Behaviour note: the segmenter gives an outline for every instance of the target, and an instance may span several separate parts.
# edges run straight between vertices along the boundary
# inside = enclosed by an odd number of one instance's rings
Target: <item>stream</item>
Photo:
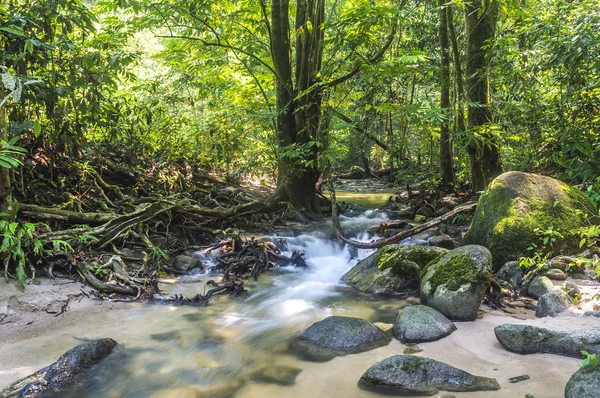
[[[329,224],[311,225],[311,230],[291,231],[277,235],[287,237],[288,251],[299,250],[305,254],[309,269],[282,268],[262,274],[258,280],[245,283],[248,292],[240,297],[217,296],[206,306],[171,305],[140,303],[116,303],[76,322],[53,328],[43,333],[15,343],[3,357],[13,361],[19,374],[27,374],[49,364],[65,351],[85,339],[110,337],[120,343],[116,350],[87,376],[82,383],[48,397],[204,397],[208,398],[303,397],[382,397],[377,394],[361,390],[356,386],[360,375],[375,362],[403,352],[406,347],[395,339],[387,346],[363,353],[339,357],[325,363],[313,363],[300,360],[289,349],[289,343],[310,325],[331,315],[360,317],[373,322],[393,323],[400,309],[418,302],[417,298],[385,298],[362,294],[339,283],[340,277],[359,260],[372,252],[360,249],[352,259],[349,248],[327,239]],[[460,331],[441,341],[422,344],[426,355],[480,375],[498,378],[504,390],[491,393],[455,393],[456,397],[505,397],[524,396],[526,392],[547,391],[563,383],[577,366],[577,360],[553,357],[548,360],[516,356],[498,348],[492,333],[483,334],[481,328],[503,323],[506,317],[490,315],[481,321],[457,324]],[[165,293],[192,296],[211,288],[204,283],[211,278],[204,273],[164,281],[161,286]],[[365,231],[387,219],[385,213],[370,211],[356,218],[341,217],[344,230]],[[502,379],[504,372],[512,376],[527,372],[533,377],[529,385],[507,384]],[[369,236],[364,232],[357,237],[365,241]],[[198,253],[206,264],[211,259]]]

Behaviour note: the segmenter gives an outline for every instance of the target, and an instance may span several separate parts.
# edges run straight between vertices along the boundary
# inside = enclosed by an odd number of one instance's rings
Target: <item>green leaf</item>
[[[35,138],[39,138],[39,135],[40,137],[42,127],[40,122],[39,121],[35,121],[33,125],[33,131]]]
[[[16,276],[17,282],[20,288],[24,290],[25,285],[26,275],[24,267],[22,263],[19,263],[16,268]]]

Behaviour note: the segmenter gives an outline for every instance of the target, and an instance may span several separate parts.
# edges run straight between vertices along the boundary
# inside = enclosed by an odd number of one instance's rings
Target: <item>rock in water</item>
[[[420,293],[421,303],[437,310],[452,320],[463,321],[470,321],[476,318],[478,309],[484,297],[491,271],[491,253],[484,246],[470,245],[453,250],[428,264],[422,272],[421,289]]]
[[[442,314],[435,309],[422,305],[414,305],[406,308],[401,311],[396,321],[392,330],[393,335],[399,339],[402,343],[415,343],[433,341],[437,340],[449,335],[456,330],[456,326]]]
[[[186,272],[191,270],[195,268],[199,268],[203,270],[204,268],[201,261],[197,259],[190,256],[183,255],[179,255],[173,258],[173,268],[181,272]]]
[[[391,295],[399,293],[406,289],[417,287],[419,283],[419,273],[426,264],[447,251],[445,249],[412,245],[399,245],[390,245],[382,248],[368,257],[362,260],[342,277],[342,281],[361,291],[377,294],[387,294]]]
[[[557,180],[544,176],[520,172],[507,172],[496,178],[481,196],[472,223],[463,240],[463,244],[477,244],[487,247],[493,253],[494,271],[498,270],[505,262],[529,255],[527,248],[533,243],[540,242],[535,230],[540,227],[543,231],[551,225],[559,232],[566,233],[583,225],[589,213],[596,214],[595,207],[591,201],[584,193]],[[569,253],[579,249],[578,240],[570,237],[561,241],[556,249]],[[592,221],[597,223],[596,217]]]
[[[391,340],[391,336],[366,320],[358,318],[337,316],[331,316],[312,325],[301,334],[297,341],[292,343],[292,347],[302,358],[313,361],[327,361],[337,356],[366,351],[375,348],[388,344]]]
[[[527,294],[532,297],[538,299],[545,294],[549,292],[554,289],[554,285],[550,279],[544,276],[536,276],[530,284],[527,290]]]
[[[109,338],[105,338],[85,343],[75,347],[63,354],[57,361],[33,374],[21,379],[5,388],[0,394],[3,397],[33,397],[45,392],[55,390],[73,384],[81,373],[94,365],[109,355],[117,344],[117,342]]]
[[[600,368],[596,366],[587,366],[582,368],[573,374],[566,385],[565,392],[565,398],[597,398],[600,393]]]
[[[541,317],[554,316],[566,310],[573,305],[573,300],[563,289],[555,289],[542,295],[539,299],[536,308],[536,316]]]
[[[582,358],[581,351],[586,351],[592,354],[600,354],[600,330],[590,329],[586,329],[568,332],[555,331],[543,328],[528,325],[504,324],[496,327],[494,330],[496,337],[503,347],[509,351],[521,354],[547,353],[577,358]]]
[[[428,240],[429,245],[437,247],[441,247],[447,249],[452,250],[459,246],[459,242],[455,240],[451,237],[445,234],[440,234],[442,235],[437,235],[430,238]]]
[[[493,391],[501,389],[496,379],[474,376],[467,372],[444,363],[428,358],[409,355],[396,355],[377,363],[368,369],[360,378],[359,385],[363,389],[386,393],[405,394],[432,395],[440,391],[464,392],[471,391]]]

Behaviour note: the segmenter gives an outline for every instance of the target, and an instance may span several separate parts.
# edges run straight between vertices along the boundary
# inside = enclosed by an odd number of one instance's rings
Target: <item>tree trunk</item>
[[[445,0],[438,0],[438,4],[440,8],[439,15],[440,20],[439,29],[440,48],[441,54],[440,87],[440,106],[445,115],[440,127],[440,155],[439,153],[442,189],[449,191],[453,190],[454,182],[454,177],[452,159],[452,153],[450,131],[449,127],[450,111],[450,44],[449,44],[447,20]]]
[[[492,122],[492,114],[490,106],[489,70],[490,54],[489,47],[485,48],[494,37],[499,13],[498,2],[494,0],[474,0],[465,6],[467,37],[467,60],[466,64],[467,92],[470,102],[478,105],[468,107],[468,125],[473,133],[477,133],[483,138],[484,142],[474,139],[467,149],[471,158],[471,164],[473,184],[473,191],[483,190],[492,179],[502,173],[502,168],[499,150],[499,143],[495,137],[486,131],[486,125]]]

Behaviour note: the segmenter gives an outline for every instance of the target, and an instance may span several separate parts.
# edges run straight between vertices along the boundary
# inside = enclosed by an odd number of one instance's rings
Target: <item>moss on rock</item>
[[[496,178],[481,196],[473,221],[463,240],[463,244],[477,244],[486,247],[492,252],[493,258],[494,270],[498,269],[506,262],[529,254],[527,249],[533,243],[537,243],[539,239],[535,232],[536,227],[544,230],[550,226],[563,234],[566,239],[555,249],[569,252],[578,249],[578,239],[569,237],[571,231],[583,225],[589,214],[595,214],[596,210],[592,202],[583,192],[560,181],[544,176],[520,172],[507,172]],[[592,222],[599,222],[595,218]]]

